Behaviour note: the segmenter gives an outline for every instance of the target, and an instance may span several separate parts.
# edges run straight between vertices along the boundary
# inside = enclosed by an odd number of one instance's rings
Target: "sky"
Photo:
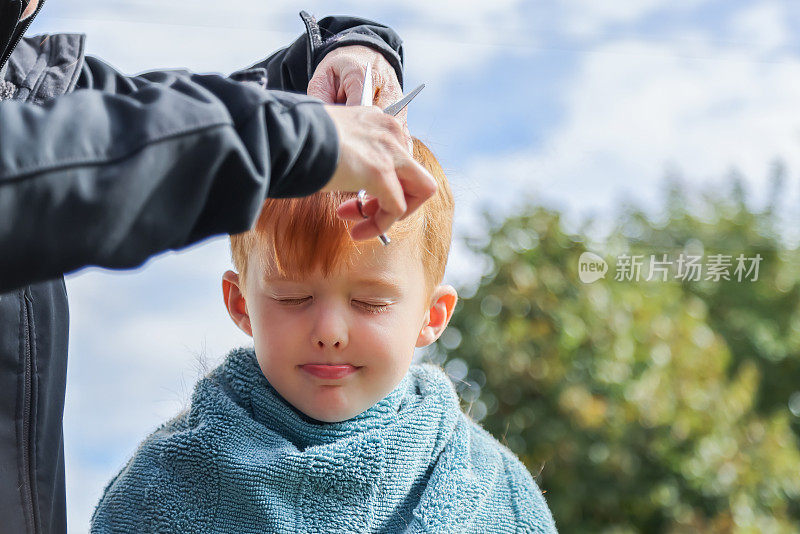
[[[404,39],[406,90],[424,82],[426,87],[409,108],[409,127],[437,155],[449,178],[456,200],[455,239],[444,281],[466,289],[479,277],[481,268],[462,243],[464,238],[484,235],[483,210],[501,217],[520,211],[528,201],[557,208],[572,225],[591,215],[610,217],[615,206],[625,199],[657,211],[667,175],[680,175],[689,188],[722,188],[735,170],[745,177],[749,199],[755,206],[764,201],[770,170],[776,160],[784,161],[790,178],[783,202],[797,206],[800,160],[800,38],[797,33],[800,7],[788,1],[616,0],[612,3],[591,1],[453,0],[266,2],[243,0],[237,2],[137,0],[49,0],[28,33],[71,32],[87,33],[87,50],[128,74],[165,67],[227,74],[255,62],[294,40],[304,29],[298,13],[303,8],[320,18],[332,14],[356,15],[390,25]],[[201,371],[218,363],[230,349],[251,341],[230,321],[222,301],[221,274],[230,267],[228,241],[220,236],[178,253],[164,253],[134,271],[118,272],[89,268],[66,277],[71,309],[71,334],[64,429],[70,533],[86,532],[91,513],[104,487],[148,433],[184,406]]]

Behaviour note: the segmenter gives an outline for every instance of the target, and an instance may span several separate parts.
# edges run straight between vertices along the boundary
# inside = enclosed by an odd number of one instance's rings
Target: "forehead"
[[[385,247],[377,239],[369,242],[362,242],[342,258],[326,278],[318,267],[315,272],[307,274],[291,271],[281,274],[277,268],[274,254],[267,254],[263,261],[262,280],[271,283],[283,283],[317,281],[327,280],[331,282],[336,280],[362,286],[369,286],[378,288],[397,289],[424,278],[424,273],[419,256],[412,244],[405,240],[395,241]]]

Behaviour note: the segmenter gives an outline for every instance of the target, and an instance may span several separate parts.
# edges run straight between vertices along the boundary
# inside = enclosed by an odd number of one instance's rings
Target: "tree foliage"
[[[477,289],[461,288],[471,296],[460,299],[451,323],[429,356],[445,364],[470,414],[515,452],[538,479],[561,532],[711,532],[797,532],[800,519],[800,424],[800,253],[781,240],[775,206],[780,194],[763,210],[748,207],[740,181],[732,180],[730,190],[688,197],[679,182],[670,183],[661,219],[634,207],[624,207],[614,228],[601,243],[592,243],[584,231],[568,233],[558,212],[537,206],[490,226],[488,241],[471,247],[485,261],[486,272]],[[620,255],[677,256],[688,251],[704,255],[762,256],[758,280],[645,280],[614,280],[615,259]],[[583,284],[578,277],[579,256],[587,250],[601,255],[610,265],[606,278]]]

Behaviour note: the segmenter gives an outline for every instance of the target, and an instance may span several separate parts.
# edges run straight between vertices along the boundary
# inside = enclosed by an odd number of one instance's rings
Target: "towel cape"
[[[266,533],[424,532],[428,533],[555,532],[553,518],[535,481],[514,454],[463,413],[451,382],[441,369],[430,364],[414,365],[390,394],[360,415],[341,423],[323,423],[307,417],[287,403],[266,380],[251,348],[233,350],[222,364],[195,385],[190,407],[146,437],[126,466],[108,483],[92,517],[92,533]]]

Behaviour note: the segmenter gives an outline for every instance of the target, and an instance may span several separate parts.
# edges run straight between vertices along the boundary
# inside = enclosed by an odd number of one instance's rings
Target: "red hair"
[[[347,229],[350,223],[337,218],[335,210],[345,200],[355,197],[355,193],[329,192],[298,198],[266,199],[252,230],[230,236],[233,265],[240,274],[242,287],[248,268],[248,261],[255,246],[264,266],[270,264],[266,261],[271,255],[278,275],[293,278],[307,277],[320,268],[325,277],[345,263],[353,251],[360,251],[361,244],[352,240]],[[440,284],[443,278],[451,243],[454,200],[444,171],[431,151],[418,138],[413,138],[413,158],[429,171],[437,183],[437,192],[409,217],[394,224],[387,233],[393,242],[413,238],[425,273],[428,297],[436,285]]]

